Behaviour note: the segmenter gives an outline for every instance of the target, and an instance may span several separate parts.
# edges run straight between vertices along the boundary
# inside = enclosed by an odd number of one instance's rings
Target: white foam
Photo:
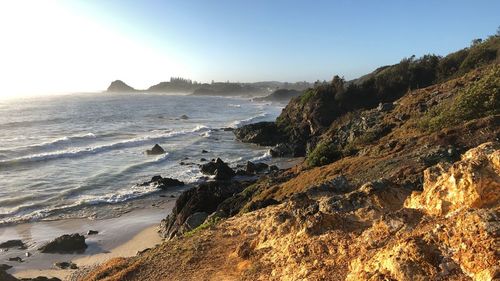
[[[98,146],[81,148],[76,148],[45,153],[34,154],[26,156],[10,159],[0,161],[0,166],[3,164],[13,164],[42,161],[54,159],[69,158],[77,158],[83,156],[105,152],[113,150],[133,147],[163,140],[172,137],[197,132],[208,129],[208,127],[201,125],[197,125],[194,129],[190,130],[175,131],[167,133],[161,134],[150,135],[138,138],[131,139],[108,144]]]
[[[257,122],[258,121],[268,120],[271,116],[271,114],[267,113],[261,113],[257,115],[246,119],[235,121],[231,123],[230,127],[234,128],[238,128],[245,125]]]

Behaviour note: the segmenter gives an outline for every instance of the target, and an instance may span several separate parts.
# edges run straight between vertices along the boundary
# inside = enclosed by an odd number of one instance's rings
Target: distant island
[[[133,92],[138,91],[120,80],[116,80],[112,82],[107,89],[107,92]]]
[[[141,90],[136,89],[130,86],[121,80],[114,80],[109,86],[106,91],[111,93],[124,92],[143,92],[166,93],[180,93],[198,95],[223,96],[247,96],[251,97],[260,96],[267,96],[271,94],[275,91],[285,90],[286,91],[293,91],[295,97],[299,93],[312,86],[312,84],[306,81],[293,83],[273,81],[266,81],[250,83],[230,82],[219,82],[203,83],[179,77],[173,77],[167,82],[161,82],[152,86],[147,89]],[[285,101],[290,99],[283,96]],[[282,95],[282,92],[277,95]]]

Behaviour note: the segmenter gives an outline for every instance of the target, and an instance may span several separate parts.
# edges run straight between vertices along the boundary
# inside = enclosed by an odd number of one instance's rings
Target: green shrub
[[[313,167],[322,166],[333,162],[338,159],[342,156],[342,152],[338,148],[337,146],[331,143],[323,143],[318,144],[311,153],[308,154],[307,158],[307,162],[308,166]]]
[[[421,120],[419,125],[424,129],[430,131],[435,131],[448,126],[452,126],[462,122],[486,116],[500,113],[500,65],[496,64],[485,71],[481,78],[465,86],[450,104],[443,104],[428,112]]]
[[[307,103],[310,100],[316,95],[316,90],[311,88],[311,89],[306,90],[303,94],[299,96],[300,100],[300,104],[303,105]]]

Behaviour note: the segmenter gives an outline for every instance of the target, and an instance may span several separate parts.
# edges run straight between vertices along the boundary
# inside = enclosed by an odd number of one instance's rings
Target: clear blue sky
[[[302,1],[265,0],[249,1],[232,0],[216,1],[173,0],[169,1],[109,0],[71,1],[59,1],[74,15],[89,20],[99,27],[143,46],[127,52],[128,43],[121,44],[123,61],[131,60],[130,64],[123,63],[115,70],[108,68],[99,75],[103,87],[113,78],[127,80],[139,88],[175,76],[187,76],[192,79],[205,81],[216,80],[249,81],[274,80],[288,81],[329,79],[335,74],[343,75],[348,79],[360,76],[379,66],[398,62],[403,57],[433,53],[443,55],[466,46],[475,38],[482,38],[495,33],[500,23],[500,0],[390,1],[386,0]],[[112,56],[113,51],[102,51],[102,57],[95,64],[107,65],[116,63],[106,62],[105,56]],[[148,63],[141,64],[141,47],[148,48],[151,52],[145,59]],[[107,45],[108,41],[96,40],[95,44]],[[155,56],[163,56],[155,64]]]

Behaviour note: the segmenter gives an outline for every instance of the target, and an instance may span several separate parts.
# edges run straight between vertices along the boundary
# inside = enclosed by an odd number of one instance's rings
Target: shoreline
[[[16,239],[21,239],[26,245],[28,249],[8,249],[7,251],[0,249],[0,264],[6,264],[14,266],[6,272],[18,278],[33,278],[42,276],[50,278],[54,277],[64,280],[72,280],[71,276],[116,257],[127,257],[136,256],[138,252],[155,246],[163,242],[157,231],[161,221],[171,212],[179,195],[193,185],[185,187],[162,191],[146,197],[115,205],[96,206],[99,214],[83,218],[65,218],[30,222],[0,226],[0,242]],[[40,253],[37,249],[44,244],[64,234],[71,234],[78,233],[85,235],[88,247],[83,254],[48,254]],[[303,160],[299,158],[272,158],[261,161],[272,165],[276,165],[281,169],[289,169]],[[60,269],[55,266],[55,262],[71,262],[77,265],[79,269]],[[23,262],[7,261],[12,257],[21,257]],[[96,235],[87,235],[88,230],[95,230],[100,232]],[[110,218],[108,213],[113,213]]]
[[[59,262],[74,262],[79,269],[101,263],[115,257],[125,257],[134,256],[138,252],[161,243],[162,239],[156,231],[161,220],[169,214],[175,203],[175,197],[158,205],[133,210],[127,213],[114,218],[98,220],[84,219],[70,219],[54,221],[44,221],[20,224],[0,228],[0,240],[19,239],[26,243],[27,249],[22,250],[14,248],[0,252],[0,262],[14,266],[6,271],[18,278],[31,278],[39,276],[56,277],[65,280],[76,270],[55,268],[54,263]],[[88,246],[84,254],[50,254],[40,253],[37,249],[45,243],[61,235],[79,233],[85,235]],[[23,262],[8,261],[9,257],[22,257]],[[96,235],[86,235],[88,230],[96,230],[100,232]],[[29,258],[25,253],[29,253]]]

